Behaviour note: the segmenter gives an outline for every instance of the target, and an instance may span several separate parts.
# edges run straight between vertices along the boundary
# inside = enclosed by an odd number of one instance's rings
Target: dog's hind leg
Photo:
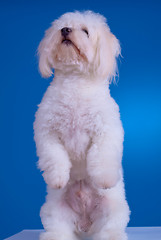
[[[64,190],[56,190],[48,189],[49,194],[48,194],[47,198],[46,203],[42,206],[40,214],[42,223],[45,230],[45,232],[41,233],[40,236],[40,240],[77,240],[78,238],[75,234],[74,232],[75,228],[75,218],[74,214],[66,204],[62,201],[62,197],[64,193]]]
[[[102,227],[100,231],[94,234],[93,239],[94,240],[127,240],[127,235],[125,231],[127,225],[129,221],[129,217],[130,211],[128,205],[124,196],[124,192],[122,188],[124,187],[122,183],[118,183],[118,184],[115,188],[107,190],[107,194],[106,195],[108,203],[108,214],[106,218],[105,223]]]

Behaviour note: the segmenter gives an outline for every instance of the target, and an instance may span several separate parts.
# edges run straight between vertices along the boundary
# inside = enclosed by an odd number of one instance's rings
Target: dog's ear
[[[119,41],[111,32],[110,35],[111,33],[112,46],[112,50],[113,48],[115,58],[119,56],[121,53],[121,49]]]
[[[119,40],[111,33],[110,32],[111,36],[112,47],[113,53],[113,65],[109,81],[112,82],[113,78],[115,81],[115,78],[118,72],[117,63],[117,59],[121,54],[121,49]]]
[[[54,36],[54,23],[45,33],[45,35],[41,42],[40,43],[38,48],[39,64],[39,69],[42,76],[46,78],[50,77],[53,73],[52,69],[53,67],[52,51],[54,46],[54,40],[53,42]]]
[[[102,29],[100,34],[98,34],[97,45],[96,55],[95,60],[95,65],[96,73],[103,78],[108,78],[109,82],[111,82],[113,78],[115,78],[117,70],[117,63],[116,58],[121,54],[121,50],[120,45],[118,40],[110,31],[110,30],[105,27]]]

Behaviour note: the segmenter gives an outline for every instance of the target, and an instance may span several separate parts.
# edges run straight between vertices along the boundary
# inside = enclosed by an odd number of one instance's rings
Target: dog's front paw
[[[114,169],[111,168],[111,169],[99,171],[96,170],[94,174],[91,175],[91,178],[94,183],[95,183],[96,187],[104,189],[110,188],[114,187],[117,183],[119,179],[119,174],[118,170]]]
[[[44,179],[47,184],[48,184],[50,188],[59,189],[64,188],[68,182],[69,180],[69,172],[64,172],[62,173],[61,171],[61,173],[57,171],[58,172],[54,171],[45,171],[43,174]]]
[[[69,178],[69,175],[57,175],[59,176],[55,176],[57,177],[55,178],[53,183],[52,186],[53,188],[58,189],[64,188],[68,182]]]

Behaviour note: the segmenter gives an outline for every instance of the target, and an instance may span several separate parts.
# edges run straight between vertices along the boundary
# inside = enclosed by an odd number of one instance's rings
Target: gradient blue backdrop
[[[0,90],[0,164],[1,168],[0,177],[0,240],[23,229],[29,229],[42,228],[39,216],[39,210],[45,199],[45,185],[40,173],[36,167],[37,158],[33,138],[33,124],[35,111],[50,81],[41,78],[38,71],[36,52],[37,47],[45,31],[53,20],[68,11],[90,9],[105,15],[113,32],[119,39],[121,43],[123,57],[119,63],[119,71],[120,75],[118,85],[111,85],[111,93],[119,105],[125,132],[124,153],[123,160],[127,198],[132,212],[129,226],[161,226],[161,109],[161,2],[156,0],[150,1],[136,0],[128,1],[119,1],[115,0],[107,1],[100,0],[62,1],[4,1],[0,0],[0,81],[1,85]]]

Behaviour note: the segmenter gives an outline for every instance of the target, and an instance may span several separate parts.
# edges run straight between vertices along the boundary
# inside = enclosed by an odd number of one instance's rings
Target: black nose
[[[72,30],[73,29],[66,27],[65,27],[61,29],[61,33],[63,37],[65,37],[69,35],[70,32],[71,34]]]

